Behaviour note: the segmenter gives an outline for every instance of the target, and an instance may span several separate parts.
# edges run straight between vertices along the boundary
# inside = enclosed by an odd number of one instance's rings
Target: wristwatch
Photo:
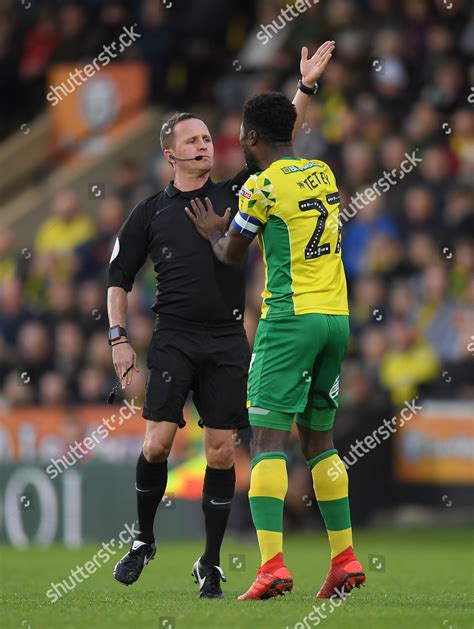
[[[118,325],[114,325],[109,328],[108,333],[108,342],[111,346],[113,342],[118,340],[122,337],[128,337],[128,334],[126,329]]]
[[[319,88],[318,83],[315,83],[314,87],[310,88],[303,84],[302,79],[300,79],[297,84],[297,88],[305,94],[308,95],[315,95]]]

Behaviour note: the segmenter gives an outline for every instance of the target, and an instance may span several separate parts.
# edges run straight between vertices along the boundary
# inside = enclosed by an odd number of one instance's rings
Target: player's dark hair
[[[197,115],[192,113],[184,112],[175,112],[162,126],[160,132],[160,144],[162,150],[169,148],[174,145],[174,129],[177,124],[182,121],[190,119],[194,119],[203,120]]]
[[[268,92],[248,99],[244,106],[243,115],[243,126],[245,134],[251,130],[255,130],[262,139],[269,143],[284,143],[291,142],[292,134],[297,115],[295,107],[287,98],[284,94],[275,92]]]

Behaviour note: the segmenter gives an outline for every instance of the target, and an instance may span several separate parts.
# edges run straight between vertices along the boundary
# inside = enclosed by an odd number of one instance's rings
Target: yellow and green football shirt
[[[341,257],[341,237],[339,221],[340,199],[334,175],[327,164],[318,160],[309,160],[301,158],[281,158],[273,163],[265,170],[250,177],[241,189],[239,195],[239,210],[230,226],[241,234],[251,238],[257,236],[265,267],[265,286],[262,296],[262,317],[267,319],[311,313],[348,315],[347,288],[345,274]]]

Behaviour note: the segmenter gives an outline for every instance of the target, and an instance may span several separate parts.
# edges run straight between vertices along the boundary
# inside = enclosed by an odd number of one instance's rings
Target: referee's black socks
[[[235,469],[233,465],[230,469],[217,469],[207,466],[205,474],[202,501],[202,507],[205,521],[206,537],[206,544],[205,551],[201,558],[202,563],[206,565],[220,565],[220,550],[228,519],[235,487]]]
[[[137,462],[136,471],[136,484],[137,506],[138,520],[140,533],[137,539],[151,545],[154,541],[153,527],[156,511],[162,499],[166,489],[168,473],[167,466],[167,461],[156,463],[149,463],[141,452]]]

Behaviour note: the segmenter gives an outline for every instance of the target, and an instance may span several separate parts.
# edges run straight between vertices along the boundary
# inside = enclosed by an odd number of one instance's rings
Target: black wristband
[[[297,86],[298,90],[302,91],[304,94],[309,95],[315,95],[318,90],[318,83],[315,83],[314,87],[310,88],[304,85],[301,79],[298,82]]]
[[[111,346],[113,342],[120,339],[122,337],[128,337],[127,330],[119,325],[114,325],[109,328],[108,333],[108,341]]]
[[[129,344],[129,343],[128,339],[127,341],[121,341],[117,343],[113,343],[112,342],[111,347],[114,347],[120,344],[124,344],[125,343]]]

